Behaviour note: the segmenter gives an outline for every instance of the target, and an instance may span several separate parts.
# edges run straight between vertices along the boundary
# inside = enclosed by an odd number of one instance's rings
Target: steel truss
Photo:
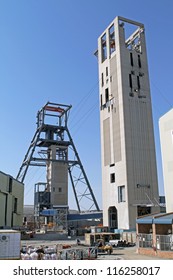
[[[72,186],[77,206],[79,212],[88,211],[99,211],[99,207],[95,197],[81,161],[67,125],[69,116],[70,110],[72,106],[48,102],[37,112],[37,127],[36,131],[25,156],[22,164],[20,168],[17,176],[17,180],[24,182],[29,166],[46,167],[50,161],[62,162],[68,165],[68,171]],[[49,154],[50,147],[53,145],[56,149],[56,159],[50,159]]]

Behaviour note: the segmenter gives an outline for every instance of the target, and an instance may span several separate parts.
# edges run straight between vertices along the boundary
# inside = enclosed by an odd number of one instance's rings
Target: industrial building
[[[173,212],[173,161],[173,109],[172,109],[164,115],[159,119],[160,140],[161,145],[162,163],[163,172],[164,186],[166,205],[166,211],[169,212]]]
[[[141,215],[155,212],[159,212],[159,200],[155,148],[153,128],[152,112],[148,68],[144,24],[118,16],[113,21],[104,31],[98,39],[98,49],[95,53],[98,59],[100,102],[101,143],[102,165],[102,185],[103,207],[103,218],[104,226],[109,226],[110,228],[129,229],[135,229],[136,223],[136,217]]]
[[[23,220],[23,203],[24,191],[24,187],[23,183],[20,182],[13,178],[13,177],[2,172],[0,172],[0,228],[17,228],[22,226]]]

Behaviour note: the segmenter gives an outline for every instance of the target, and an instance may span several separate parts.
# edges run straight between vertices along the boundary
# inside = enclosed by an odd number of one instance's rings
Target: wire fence
[[[164,251],[173,251],[173,236],[172,234],[166,235],[156,235],[156,244],[153,243],[153,235],[151,234],[138,234],[138,247],[141,248],[152,248],[156,247],[157,250]]]
[[[169,234],[171,235],[156,235],[156,246],[157,250],[166,251],[173,251],[173,235]]]

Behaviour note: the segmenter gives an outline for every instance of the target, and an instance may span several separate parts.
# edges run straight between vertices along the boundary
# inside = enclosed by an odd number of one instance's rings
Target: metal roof
[[[142,217],[137,218],[136,222],[138,223],[136,224],[173,224],[173,213],[164,213],[166,214],[160,213],[156,213],[158,214],[152,214]]]
[[[94,212],[86,213],[72,214],[68,214],[68,221],[80,220],[95,219],[101,219],[103,218],[103,214],[100,210],[100,212]]]
[[[173,213],[170,213],[170,214],[163,216],[162,216],[158,218],[157,217],[153,219],[153,223],[156,224],[173,224]]]

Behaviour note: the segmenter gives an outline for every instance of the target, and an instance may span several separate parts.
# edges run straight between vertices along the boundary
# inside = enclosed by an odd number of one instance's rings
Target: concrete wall
[[[52,207],[59,206],[63,205],[64,206],[68,205],[68,164],[64,162],[50,161],[49,165],[47,167],[47,175],[48,187],[51,191],[51,203]],[[56,150],[57,146],[53,145],[51,147],[50,157],[52,160],[56,160]]]
[[[163,172],[164,186],[166,205],[166,211],[168,212],[172,212],[173,210],[173,159],[173,109],[171,109],[171,110],[161,117],[159,121],[160,139],[161,146],[162,162]]]
[[[24,185],[13,178],[11,176],[4,173],[0,172],[0,227],[18,227],[22,226],[23,218],[23,203],[24,189]]]

